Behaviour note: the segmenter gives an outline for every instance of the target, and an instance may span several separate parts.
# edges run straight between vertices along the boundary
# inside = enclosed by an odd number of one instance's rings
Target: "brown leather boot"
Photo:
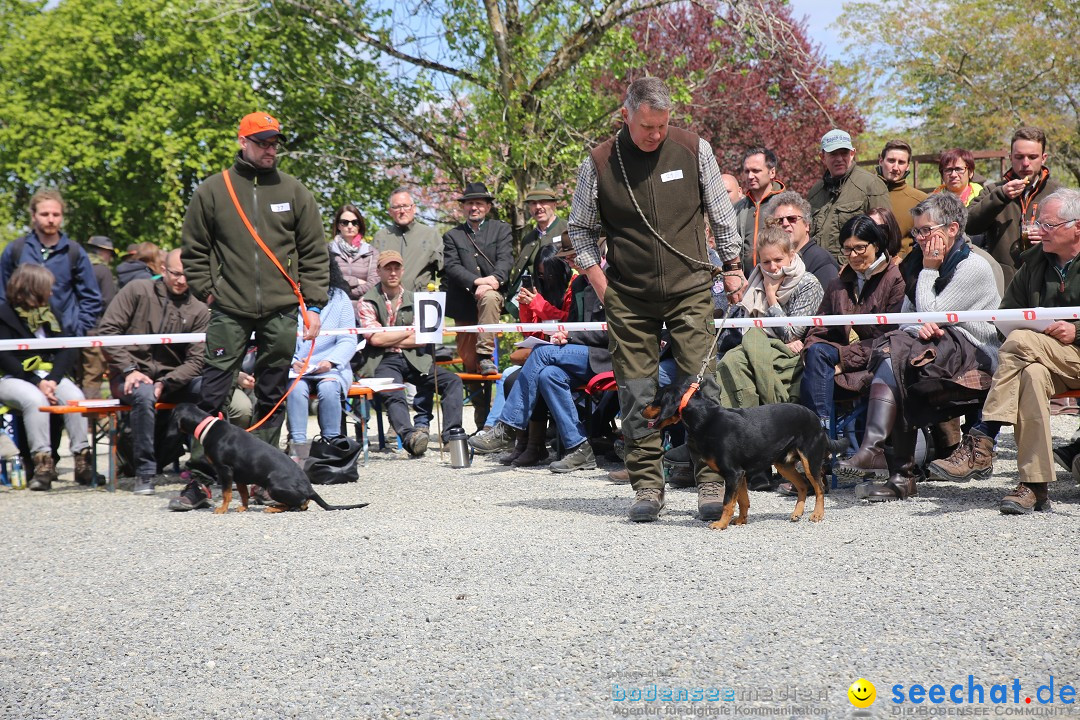
[[[512,465],[516,467],[530,467],[546,462],[549,458],[546,442],[547,441],[546,422],[538,421],[530,421],[528,425],[527,443],[526,448],[518,458],[513,461]]]
[[[930,426],[930,434],[934,450],[934,459],[943,459],[949,457],[957,448],[962,440],[961,423],[960,417]]]
[[[973,479],[981,480],[991,477],[993,470],[993,439],[981,433],[972,433],[963,437],[960,444],[954,452],[946,458],[933,461],[928,466],[928,477],[939,480],[958,482],[967,482]]]
[[[524,430],[516,430],[515,445],[511,452],[503,456],[499,460],[500,464],[507,465],[512,465],[514,461],[524,453],[527,447],[528,441],[528,433]]]
[[[873,487],[866,497],[871,502],[877,502],[907,499],[918,495],[917,487],[918,469],[914,459],[916,435],[914,430],[897,428],[893,433],[893,452],[887,457],[891,475],[884,483]]]
[[[77,483],[84,486],[93,484],[95,480],[95,471],[91,450],[87,448],[74,455],[74,478]]]
[[[839,475],[847,478],[882,477],[888,476],[888,466],[884,454],[883,446],[893,429],[897,413],[896,399],[891,388],[880,382],[871,385],[865,432],[862,443],[858,451],[851,457],[837,462],[835,471]]]
[[[28,486],[30,490],[37,491],[49,491],[53,482],[57,480],[57,475],[53,458],[51,451],[47,451],[33,454],[34,472]]]
[[[1051,504],[1048,498],[1047,483],[1022,482],[1011,492],[1002,499],[999,508],[1003,514],[1030,514],[1035,511],[1046,512],[1051,511]]]

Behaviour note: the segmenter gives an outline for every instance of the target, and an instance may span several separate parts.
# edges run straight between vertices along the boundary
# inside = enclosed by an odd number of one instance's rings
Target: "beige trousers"
[[[1052,452],[1049,399],[1052,395],[1068,390],[1080,389],[1080,349],[1073,345],[1066,345],[1044,334],[1028,330],[1016,330],[1010,334],[999,350],[999,364],[983,409],[983,420],[1014,425],[1020,482],[1042,483],[1052,481],[1056,474]]]

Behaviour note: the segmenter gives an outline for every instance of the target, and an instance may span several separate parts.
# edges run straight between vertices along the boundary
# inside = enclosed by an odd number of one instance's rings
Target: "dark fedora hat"
[[[458,201],[475,200],[486,200],[490,202],[494,202],[494,196],[490,194],[484,183],[476,182],[478,183],[468,183],[463,194],[458,199]]]
[[[529,190],[524,199],[525,202],[533,201],[546,200],[554,201],[559,199],[556,195],[551,187],[548,183],[540,181],[535,184],[533,188]]]
[[[91,236],[87,241],[86,245],[106,250],[115,252],[115,249],[111,239],[105,236]]]

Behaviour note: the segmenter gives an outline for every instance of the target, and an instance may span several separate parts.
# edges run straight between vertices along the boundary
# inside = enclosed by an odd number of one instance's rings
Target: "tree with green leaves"
[[[291,143],[284,164],[313,188],[327,210],[332,204],[385,192],[391,183],[376,167],[375,135],[337,109],[337,100],[299,77],[346,75],[359,85],[376,77],[375,67],[339,48],[336,37],[278,9],[223,13],[223,7],[196,0],[126,0],[109,4],[90,0],[63,0],[51,6],[39,1],[1,0],[0,9],[0,192],[2,232],[9,239],[25,226],[27,199],[37,187],[60,186],[70,205],[66,229],[77,240],[92,234],[108,234],[119,244],[145,239],[169,248],[178,242],[180,223],[192,190],[204,177],[228,165],[237,149],[235,135],[238,119],[249,111],[265,110],[281,117]],[[350,150],[339,152],[344,136]]]
[[[1066,0],[963,0],[929,3],[912,0],[866,0],[845,4],[839,27],[858,66],[855,78],[877,115],[893,119],[893,125],[904,128],[918,150],[932,152],[958,146],[973,150],[1006,149],[1013,130],[1022,124],[1042,127],[1049,137],[1050,164],[1071,174],[1073,183],[1080,182],[1080,52],[1076,44],[1080,26],[1075,4]],[[1069,177],[1058,172],[1059,181]]]

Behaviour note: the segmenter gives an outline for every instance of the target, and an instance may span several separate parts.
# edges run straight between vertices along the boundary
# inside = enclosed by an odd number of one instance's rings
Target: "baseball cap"
[[[380,268],[392,262],[396,262],[404,266],[404,262],[401,254],[396,251],[391,250],[381,252],[378,257],[377,266]]]
[[[821,145],[822,151],[828,153],[840,149],[845,149],[854,150],[850,134],[845,131],[837,129],[832,129],[821,138]]]
[[[250,113],[242,118],[239,125],[238,136],[263,141],[282,135],[279,120],[265,113]]]

